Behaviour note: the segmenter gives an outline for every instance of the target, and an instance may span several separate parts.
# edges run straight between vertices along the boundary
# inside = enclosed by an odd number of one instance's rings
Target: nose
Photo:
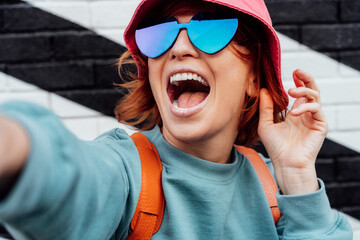
[[[197,58],[199,57],[199,50],[193,45],[188,36],[187,30],[185,29],[181,29],[179,34],[174,44],[171,48],[169,53],[169,57],[171,60],[176,59],[180,60],[181,59],[188,57],[192,57]]]

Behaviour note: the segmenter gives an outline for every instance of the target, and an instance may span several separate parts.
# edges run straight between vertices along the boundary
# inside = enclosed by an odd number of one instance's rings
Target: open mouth
[[[192,73],[178,73],[170,76],[170,81],[167,88],[167,92],[170,100],[174,107],[184,109],[192,108],[200,104],[206,99],[210,92],[210,87],[206,80],[200,76],[196,74]]]

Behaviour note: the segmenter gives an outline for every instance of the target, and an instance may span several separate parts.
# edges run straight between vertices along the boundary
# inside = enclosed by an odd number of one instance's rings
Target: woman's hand
[[[276,178],[283,194],[288,195],[303,194],[313,192],[319,190],[315,168],[315,161],[328,131],[328,126],[321,107],[319,90],[312,77],[299,70],[293,72],[293,76],[296,87],[288,92],[291,97],[296,98],[294,105],[286,117],[284,122],[278,123],[273,123],[273,102],[271,97],[266,89],[261,89],[260,96],[260,115],[258,131],[261,140],[265,146],[274,166]]]

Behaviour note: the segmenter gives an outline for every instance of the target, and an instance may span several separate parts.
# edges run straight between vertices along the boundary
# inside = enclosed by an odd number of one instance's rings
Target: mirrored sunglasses
[[[175,42],[181,29],[186,29],[190,40],[198,49],[208,54],[214,54],[220,51],[228,45],[231,41],[236,32],[238,25],[238,19],[232,14],[228,12],[205,13],[201,12],[193,16],[189,23],[178,23],[174,17],[167,17],[157,20],[148,20],[139,25],[138,29],[135,32],[135,39],[138,47],[144,55],[150,58],[157,58],[166,52]]]

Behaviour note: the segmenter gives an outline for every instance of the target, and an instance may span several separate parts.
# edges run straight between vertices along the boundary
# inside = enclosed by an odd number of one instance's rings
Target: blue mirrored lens
[[[236,32],[238,25],[238,18],[232,19],[226,19],[210,20],[202,21],[192,20],[188,28],[188,34],[191,41],[194,45],[202,51],[209,54],[213,54],[221,50],[227,46],[232,39]]]
[[[159,56],[169,49],[175,40],[177,36],[179,29],[179,24],[175,21],[171,22],[168,22],[141,29],[136,30],[135,35],[135,39],[139,49],[145,55],[150,58],[155,58]]]

